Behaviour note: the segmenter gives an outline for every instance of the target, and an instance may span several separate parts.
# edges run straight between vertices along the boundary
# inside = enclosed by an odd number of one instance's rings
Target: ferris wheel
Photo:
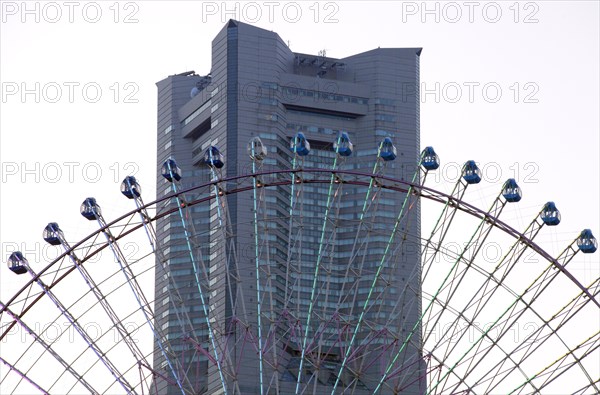
[[[586,284],[569,270],[580,255],[596,252],[597,242],[590,229],[583,229],[556,257],[549,254],[535,239],[547,227],[558,226],[562,218],[554,202],[544,202],[525,228],[517,231],[500,217],[506,207],[521,201],[521,190],[515,179],[506,180],[486,210],[470,204],[466,193],[482,180],[476,161],[465,161],[461,175],[443,192],[429,186],[428,178],[441,164],[432,146],[423,149],[413,175],[406,180],[385,176],[398,153],[389,137],[378,145],[370,170],[352,168],[345,161],[356,152],[348,134],[340,133],[332,144],[331,163],[312,167],[310,142],[299,132],[290,142],[292,160],[289,169],[267,169],[262,163],[270,150],[257,136],[248,143],[250,166],[248,174],[222,175],[226,159],[215,145],[207,148],[204,159],[210,181],[184,188],[184,175],[174,159],[166,160],[161,171],[172,192],[150,203],[143,202],[141,184],[132,176],[125,177],[119,191],[131,201],[132,210],[116,219],[105,219],[96,198],[88,198],[81,204],[80,214],[98,226],[89,236],[71,244],[57,223],[51,221],[43,231],[43,240],[65,252],[44,267],[33,267],[18,250],[8,257],[8,268],[22,285],[18,292],[0,302],[0,393],[5,394],[203,394],[519,394],[600,394],[600,277]],[[158,224],[177,227],[178,242],[158,238]],[[247,204],[249,214],[238,222],[230,209],[234,198]],[[138,247],[133,255],[123,246],[132,239]]]

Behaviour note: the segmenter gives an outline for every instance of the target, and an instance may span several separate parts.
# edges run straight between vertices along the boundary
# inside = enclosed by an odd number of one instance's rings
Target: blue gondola
[[[559,224],[561,220],[561,215],[554,202],[549,201],[545,204],[540,215],[540,217],[545,224],[550,226],[554,226]]]
[[[170,158],[165,161],[162,166],[161,172],[162,176],[170,182],[174,180],[178,181],[181,180],[181,170],[178,166],[174,159]]]
[[[300,156],[305,156],[309,154],[310,150],[310,144],[306,138],[303,133],[299,132],[291,139],[290,145],[290,149],[295,153]]]
[[[434,170],[439,168],[440,163],[439,158],[432,146],[428,146],[422,151],[421,156],[422,157],[421,164],[426,170]]]
[[[205,152],[203,163],[209,166],[217,168],[222,168],[224,165],[224,157],[223,155],[216,146],[210,146]]]
[[[96,198],[91,197],[84,200],[80,207],[80,214],[89,220],[97,220],[100,215],[101,215],[101,211],[100,207],[96,201]]]
[[[60,229],[57,223],[52,222],[47,225],[44,229],[43,234],[43,239],[47,242],[52,245],[60,245],[61,241],[64,237],[63,233]]]
[[[27,272],[28,268],[28,262],[27,260],[20,251],[15,251],[9,256],[8,261],[8,266],[10,270],[17,274],[23,274]]]
[[[340,155],[346,157],[351,155],[353,151],[353,145],[347,133],[345,132],[339,132],[337,137],[334,142],[334,151]]]
[[[468,160],[464,165],[462,171],[462,176],[465,181],[469,184],[478,184],[481,180],[481,172],[474,160]]]
[[[594,253],[597,249],[597,240],[593,235],[590,229],[584,229],[580,234],[579,238],[577,240],[577,245],[580,250],[584,253]]]
[[[140,186],[134,176],[127,176],[123,181],[120,187],[121,193],[127,197],[127,198],[132,199],[135,197],[140,197],[142,192]]]
[[[261,161],[267,156],[267,150],[265,145],[264,145],[259,137],[253,137],[248,144],[247,150],[249,155],[251,159]]]
[[[505,182],[503,186],[502,193],[503,197],[505,198],[507,202],[516,202],[520,201],[522,197],[522,193],[520,188],[516,182],[514,178],[510,178]]]
[[[394,160],[397,156],[397,152],[396,148],[389,137],[385,137],[381,143],[380,142],[379,153],[379,157],[383,159],[385,161],[389,161]]]

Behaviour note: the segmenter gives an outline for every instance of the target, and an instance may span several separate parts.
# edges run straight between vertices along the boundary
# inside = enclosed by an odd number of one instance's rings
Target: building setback
[[[413,328],[417,327],[390,371],[393,375],[378,391],[382,394],[424,394],[425,373],[420,336],[420,248],[409,248],[395,241],[370,300],[377,306],[369,309],[356,335],[354,352],[344,356],[371,286],[374,270],[382,259],[389,236],[405,197],[403,193],[380,192],[377,208],[361,219],[366,188],[344,185],[324,226],[330,184],[299,185],[293,196],[290,185],[266,189],[261,199],[261,254],[258,260],[263,274],[261,306],[263,363],[258,360],[254,203],[252,191],[223,196],[220,209],[215,201],[190,207],[194,252],[202,258],[211,329],[225,374],[220,375],[214,360],[207,322],[199,298],[181,219],[177,213],[157,220],[157,236],[179,292],[183,308],[205,353],[198,351],[179,324],[167,279],[157,269],[155,313],[158,327],[168,339],[173,358],[177,358],[186,389],[199,394],[221,394],[224,379],[228,394],[260,394],[260,376],[265,394],[294,394],[299,372],[304,393],[329,394],[335,384],[337,393],[372,394],[389,362]],[[224,178],[252,172],[246,145],[255,136],[269,149],[262,170],[290,169],[294,162],[289,140],[301,131],[311,144],[310,154],[295,164],[308,168],[331,168],[336,155],[332,145],[340,132],[346,132],[354,144],[353,154],[340,163],[340,168],[371,173],[382,138],[389,137],[398,149],[396,161],[386,163],[385,176],[411,180],[419,157],[419,48],[380,48],[339,59],[293,52],[276,33],[231,20],[213,40],[211,73],[203,76],[192,72],[172,75],[158,83],[158,167],[168,158],[175,158],[183,173],[182,188],[209,182],[212,171],[202,162],[208,146],[216,146],[224,156],[225,166],[218,171]],[[417,242],[420,236],[419,205],[401,224],[401,230]],[[160,394],[181,394],[179,387],[157,377],[156,386]],[[155,369],[169,378],[167,364],[160,352],[155,352]],[[157,182],[158,199],[171,192],[171,185],[159,175]],[[311,301],[314,309],[304,353],[302,349],[308,314]],[[317,263],[323,267],[318,276],[318,289],[312,302],[313,274]],[[297,198],[290,219],[290,196]],[[328,233],[324,249],[322,236],[324,228]],[[370,224],[368,233],[358,222]],[[345,358],[345,368],[338,374]]]

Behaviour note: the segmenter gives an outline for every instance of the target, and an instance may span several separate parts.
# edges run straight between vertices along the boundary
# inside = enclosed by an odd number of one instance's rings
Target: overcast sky
[[[600,235],[599,94],[599,5],[598,1],[454,2],[346,1],[332,2],[242,2],[156,1],[40,2],[2,1],[0,32],[0,159],[2,166],[0,213],[1,263],[18,246],[38,268],[46,265],[51,254],[45,247],[40,234],[47,223],[56,220],[72,243],[95,229],[79,215],[79,204],[88,196],[96,196],[109,220],[134,208],[117,190],[123,177],[133,172],[142,184],[147,202],[153,198],[156,163],[156,82],[172,74],[193,70],[202,75],[210,72],[212,40],[230,17],[277,32],[293,51],[315,54],[324,49],[329,57],[342,57],[379,47],[423,47],[421,58],[421,144],[434,146],[444,164],[440,171],[449,181],[438,186],[446,191],[454,181],[456,168],[469,159],[476,160],[485,171],[482,183],[467,194],[467,200],[486,210],[506,178],[515,177],[525,193],[521,202],[508,208],[504,218],[517,229],[523,230],[547,200],[554,200],[564,216],[560,227],[545,229],[538,242],[556,257],[585,227]],[[599,276],[599,253],[579,257],[573,273],[585,284]],[[21,286],[5,268],[0,268],[0,300],[6,300]],[[423,229],[429,229],[431,222],[424,222]]]
[[[341,57],[379,47],[421,47],[421,143],[434,146],[444,163],[440,173],[450,186],[461,163],[472,158],[484,169],[484,181],[466,197],[482,208],[488,207],[506,178],[515,177],[523,189],[524,199],[506,214],[518,230],[524,228],[546,200],[554,200],[564,216],[561,226],[544,231],[548,250],[557,255],[584,227],[599,233],[599,51],[598,2],[430,2],[425,6],[420,2],[193,2],[2,2],[0,76],[2,84],[0,127],[2,168],[0,225],[3,261],[16,244],[40,265],[47,259],[40,231],[50,221],[57,221],[72,242],[94,230],[78,215],[78,206],[87,196],[96,196],[109,220],[133,207],[117,192],[122,177],[135,172],[144,188],[147,201],[153,196],[156,142],[156,82],[172,74],[193,70],[200,74],[210,72],[212,39],[230,17],[277,32],[296,52],[315,53],[324,49],[330,57]],[[14,289],[1,269],[2,300]],[[598,266],[598,255],[592,256],[588,270]],[[591,280],[593,273],[585,271],[581,274]]]

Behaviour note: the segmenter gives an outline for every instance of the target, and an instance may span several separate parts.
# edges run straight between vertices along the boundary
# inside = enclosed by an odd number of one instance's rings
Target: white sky
[[[118,191],[119,182],[134,169],[149,202],[154,195],[156,144],[156,82],[171,74],[194,70],[201,75],[210,72],[211,41],[229,17],[277,32],[293,51],[314,54],[325,48],[329,57],[342,57],[379,47],[421,47],[421,81],[430,92],[439,84],[438,97],[432,92],[421,99],[421,146],[433,145],[443,161],[445,174],[451,175],[457,164],[472,158],[490,172],[481,184],[467,194],[467,200],[486,210],[506,178],[516,177],[524,192],[523,201],[507,209],[506,220],[522,231],[547,200],[555,201],[564,218],[560,226],[545,230],[537,241],[556,257],[585,227],[600,235],[599,90],[599,5],[598,1],[474,2],[427,2],[428,15],[422,2],[376,1],[320,2],[244,2],[234,3],[185,1],[87,2],[1,2],[0,34],[0,160],[3,172],[0,187],[0,237],[2,265],[17,244],[35,267],[42,268],[50,255],[40,235],[49,221],[58,221],[69,240],[75,242],[95,229],[78,214],[79,205],[87,196],[96,196],[108,220],[134,208]],[[586,284],[599,275],[599,254],[579,256],[573,273]],[[21,285],[5,267],[0,267],[0,300],[7,300]],[[37,91],[38,97],[33,93],[22,96],[23,89]],[[463,95],[456,100],[456,86],[460,87]],[[493,103],[498,86],[502,95]],[[102,92],[95,102],[97,87]]]

